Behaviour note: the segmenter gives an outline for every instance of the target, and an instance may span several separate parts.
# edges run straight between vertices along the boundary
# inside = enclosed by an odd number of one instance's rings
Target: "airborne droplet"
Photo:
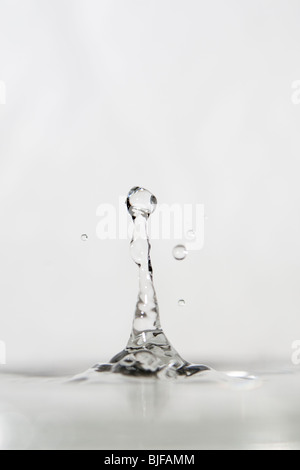
[[[189,230],[187,233],[187,238],[190,240],[194,240],[196,238],[196,234],[194,230]]]
[[[187,257],[188,253],[188,252],[185,246],[183,245],[177,245],[173,250],[173,256],[175,259],[180,261],[185,259]]]

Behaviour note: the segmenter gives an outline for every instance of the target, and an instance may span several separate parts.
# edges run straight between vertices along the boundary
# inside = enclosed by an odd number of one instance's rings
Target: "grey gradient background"
[[[118,204],[118,197],[137,184],[149,188],[161,203],[204,203],[206,208],[205,245],[203,251],[191,253],[184,263],[176,263],[171,256],[172,242],[153,242],[153,262],[163,325],[171,341],[186,359],[213,363],[217,358],[230,365],[247,360],[267,361],[277,359],[290,363],[292,342],[300,338],[300,233],[299,140],[300,106],[292,103],[292,83],[300,78],[300,2],[294,0],[214,1],[192,0],[84,0],[0,0],[0,80],[6,81],[7,103],[0,106],[0,339],[6,341],[8,368],[50,367],[59,368],[63,362],[89,366],[99,360],[107,360],[124,346],[128,338],[137,294],[137,271],[129,256],[128,241],[99,241],[96,236],[96,210],[100,203]],[[177,307],[179,297],[188,303],[184,309]],[[90,236],[86,244],[79,239],[83,232]]]

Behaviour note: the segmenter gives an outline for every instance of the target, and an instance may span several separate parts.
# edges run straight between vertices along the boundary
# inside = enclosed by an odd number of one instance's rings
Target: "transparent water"
[[[193,230],[189,230],[187,233],[187,238],[190,240],[194,240],[196,236],[196,232]]]
[[[162,328],[161,323],[158,303],[153,281],[153,272],[151,260],[151,246],[148,234],[148,220],[155,210],[157,205],[157,199],[152,193],[142,187],[135,187],[130,190],[127,199],[127,209],[132,218],[134,227],[130,248],[132,258],[138,267],[139,275],[139,292],[133,320],[132,330],[126,347],[107,363],[96,364],[92,369],[74,378],[77,382],[96,378],[100,373],[113,374],[120,374],[132,377],[150,377],[164,379],[197,376],[210,372],[212,378],[228,381],[232,379],[229,376],[225,377],[203,364],[192,364],[182,358],[169,341]],[[178,245],[174,250],[173,254],[176,259],[181,260],[186,257],[187,251],[183,245]],[[185,307],[185,300],[181,299],[177,304],[181,307]],[[248,376],[241,379],[254,379]]]
[[[174,247],[173,252],[173,256],[176,260],[181,261],[187,258],[188,252],[185,246],[183,245],[178,245]]]
[[[300,369],[281,362],[263,364],[259,363],[239,362],[239,369],[252,370],[260,377],[261,381],[229,381],[215,380],[212,371],[183,380],[155,380],[123,376],[119,374],[94,374],[95,381],[90,380],[82,383],[67,383],[67,374],[78,369],[78,363],[62,364],[60,371],[43,371],[44,376],[33,371],[21,374],[10,374],[0,373],[0,450],[34,449],[67,450],[128,449],[187,449],[195,450],[208,449],[232,449],[251,450],[300,449],[300,407],[299,403],[300,383]],[[219,370],[226,370],[226,364],[215,357],[214,362]],[[230,372],[231,376],[242,376],[241,372]]]
[[[204,365],[187,363],[170,343],[161,326],[158,304],[153,283],[153,273],[150,254],[151,249],[147,234],[147,223],[157,204],[156,199],[147,191],[136,187],[128,195],[128,209],[133,218],[134,230],[130,250],[139,272],[139,292],[130,337],[125,349],[106,364],[99,364],[70,381],[65,375],[71,371],[66,365],[59,376],[43,370],[44,376],[33,372],[25,374],[0,374],[0,450],[33,449],[107,449],[246,449],[300,449],[299,369],[285,366],[268,367],[264,370],[252,364],[244,367],[240,362],[240,371],[218,372]],[[259,380],[246,372],[248,368],[257,372]],[[224,370],[224,363],[216,362],[219,368]],[[78,364],[71,368],[77,370]]]

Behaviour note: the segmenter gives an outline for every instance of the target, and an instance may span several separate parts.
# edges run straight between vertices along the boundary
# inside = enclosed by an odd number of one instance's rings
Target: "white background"
[[[107,360],[127,344],[137,293],[137,270],[129,256],[128,241],[101,241],[96,238],[97,208],[102,203],[114,203],[133,186],[141,185],[151,189],[161,203],[204,203],[207,215],[204,250],[190,254],[183,263],[176,262],[171,255],[173,242],[153,242],[153,264],[163,326],[171,341],[185,358],[212,363],[218,358],[227,363],[250,358],[260,360],[280,359],[290,362],[292,341],[300,338],[300,221],[299,216],[300,106],[292,102],[292,83],[300,78],[300,2],[295,0],[212,0],[0,0],[0,79],[6,83],[6,104],[0,107],[0,339],[6,341],[8,368],[59,367],[63,362],[90,365],[99,360]],[[178,298],[186,299],[186,308],[177,307]],[[88,242],[82,243],[81,233],[89,234]]]

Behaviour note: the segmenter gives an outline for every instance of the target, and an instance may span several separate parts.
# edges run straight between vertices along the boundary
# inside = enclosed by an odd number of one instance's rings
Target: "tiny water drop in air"
[[[178,245],[174,247],[173,252],[173,256],[176,260],[181,261],[187,258],[188,252],[185,246],[183,245]]]
[[[187,233],[187,238],[190,240],[194,240],[196,237],[196,232],[193,230],[189,230]]]

